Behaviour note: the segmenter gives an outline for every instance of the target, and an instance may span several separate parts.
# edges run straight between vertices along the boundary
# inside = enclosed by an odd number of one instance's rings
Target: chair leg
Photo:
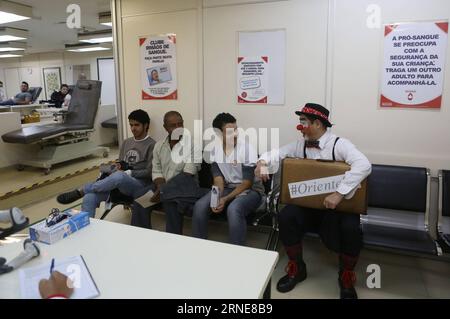
[[[272,228],[270,232],[268,240],[266,246],[266,250],[278,251],[279,236],[279,232],[276,228]]]
[[[117,204],[113,204],[110,208],[106,209],[100,219],[101,220],[102,220],[107,217],[107,216],[116,205]]]
[[[269,233],[269,236],[267,241],[266,248],[264,249],[268,250],[272,250],[269,248],[271,248],[271,244],[273,239],[274,234],[274,230],[272,227]]]
[[[104,220],[104,218],[106,218],[109,213],[111,210],[112,209],[107,209],[109,210],[105,210],[105,211],[101,217],[100,220]]]
[[[263,295],[263,299],[271,299],[271,279],[270,279],[267,285]]]
[[[275,240],[272,250],[274,251],[278,251],[279,241],[279,232],[280,231],[276,230],[274,236],[275,236]]]

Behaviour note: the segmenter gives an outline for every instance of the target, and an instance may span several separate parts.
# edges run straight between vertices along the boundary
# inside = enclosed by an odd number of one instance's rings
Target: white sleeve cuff
[[[132,171],[130,170],[125,170],[127,171],[123,171],[129,176],[133,175],[132,174]]]
[[[342,184],[340,184],[337,189],[337,192],[344,196],[345,199],[351,199],[355,194],[358,189],[361,188],[361,184],[360,183],[357,187],[351,188],[350,186]]]
[[[339,193],[343,195],[347,195],[352,189],[350,186],[346,185],[343,183],[341,183],[338,187],[336,191]]]

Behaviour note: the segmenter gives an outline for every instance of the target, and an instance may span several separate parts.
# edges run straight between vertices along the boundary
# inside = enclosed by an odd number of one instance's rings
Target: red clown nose
[[[302,131],[305,129],[305,126],[301,124],[297,125],[296,129],[297,127],[297,130]]]

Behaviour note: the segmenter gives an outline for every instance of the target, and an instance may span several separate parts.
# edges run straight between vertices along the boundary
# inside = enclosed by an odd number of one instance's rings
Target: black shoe
[[[358,298],[354,285],[356,281],[356,276],[354,272],[352,271],[342,271],[344,272],[339,272],[339,276],[338,280],[340,289],[340,299],[358,299]]]
[[[289,262],[286,268],[287,275],[286,275],[279,280],[277,284],[277,290],[282,293],[288,292],[292,290],[297,284],[305,280],[307,276],[306,265],[305,263],[298,263],[294,261],[289,261]]]
[[[83,197],[79,190],[74,190],[69,192],[61,194],[57,196],[57,202],[61,204],[69,204]]]

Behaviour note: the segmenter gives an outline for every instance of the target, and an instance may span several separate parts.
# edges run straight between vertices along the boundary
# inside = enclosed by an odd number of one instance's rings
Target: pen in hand
[[[50,271],[50,275],[52,275],[52,271],[53,273],[55,259],[53,257],[51,264]]]

